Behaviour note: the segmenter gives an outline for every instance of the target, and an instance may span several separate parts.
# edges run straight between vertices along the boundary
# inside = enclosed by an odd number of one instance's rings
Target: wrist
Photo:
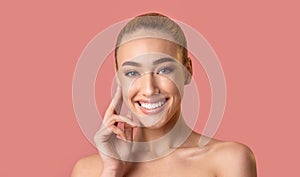
[[[101,177],[123,177],[123,176],[120,171],[110,170],[104,170],[101,175]]]

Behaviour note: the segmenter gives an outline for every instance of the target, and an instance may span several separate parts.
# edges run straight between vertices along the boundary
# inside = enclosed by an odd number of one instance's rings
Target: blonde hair
[[[118,49],[126,35],[132,34],[138,30],[143,29],[150,30],[154,30],[162,32],[171,36],[173,41],[177,43],[182,53],[182,61],[183,65],[186,65],[189,59],[188,57],[187,44],[185,36],[182,30],[179,25],[169,18],[168,17],[158,13],[148,13],[137,16],[126,24],[125,27],[123,27],[118,36],[115,49],[115,59],[116,69],[118,69],[117,60],[117,55]]]

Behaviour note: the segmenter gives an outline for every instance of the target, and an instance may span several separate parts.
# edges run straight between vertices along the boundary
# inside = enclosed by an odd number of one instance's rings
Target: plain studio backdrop
[[[0,158],[0,177],[22,176],[49,177],[70,176],[73,165],[80,158],[97,152],[85,137],[76,121],[72,100],[72,80],[76,64],[83,49],[94,36],[109,26],[122,20],[130,18],[142,13],[155,11],[184,22],[197,30],[210,42],[221,62],[227,82],[227,105],[223,120],[215,137],[219,139],[237,141],[247,144],[253,151],[256,157],[259,176],[271,177],[292,176],[298,173],[298,161],[300,145],[297,141],[299,133],[299,105],[300,95],[299,70],[300,64],[299,43],[300,39],[299,30],[299,2],[291,0],[284,1],[258,0],[244,2],[236,0],[222,1],[191,1],[187,0],[117,1],[81,1],[39,1],[35,0],[23,1],[0,1],[0,43],[1,47],[0,58],[0,115],[1,119],[0,130],[1,147]],[[106,93],[96,92],[100,113],[108,104],[109,98],[98,100]],[[203,117],[208,112],[209,106],[203,104]],[[200,130],[203,125],[200,120],[195,128]],[[203,85],[201,94],[210,89]],[[97,79],[96,89],[101,88]],[[99,73],[99,80],[104,75]],[[109,72],[114,72],[112,67]]]

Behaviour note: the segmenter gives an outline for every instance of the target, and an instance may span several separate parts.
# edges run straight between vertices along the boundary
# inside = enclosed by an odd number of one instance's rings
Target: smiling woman
[[[186,75],[190,78],[190,74],[186,69],[177,59],[171,57],[172,52],[167,49],[169,45],[175,45],[171,43],[167,43],[163,40],[159,39],[145,39],[137,41],[132,41],[120,47],[119,52],[119,57],[118,62],[120,65],[118,73],[118,79],[122,90],[124,102],[131,111],[134,116],[137,117],[141,126],[148,127],[148,128],[157,123],[165,123],[163,118],[172,118],[174,114],[180,115],[180,105]],[[126,51],[135,51],[138,56],[133,58],[125,58],[121,55]],[[144,51],[140,50],[134,50],[135,43],[139,43],[140,48],[144,45]],[[176,110],[177,112],[171,111]]]
[[[198,145],[201,135],[195,132],[185,123],[181,111],[181,103],[185,85],[189,84],[192,76],[192,62],[188,56],[186,40],[181,28],[173,21],[167,17],[156,13],[149,13],[137,17],[130,21],[121,31],[118,37],[115,51],[116,71],[118,88],[112,101],[105,114],[102,126],[96,134],[94,140],[100,153],[79,160],[74,167],[72,177],[94,177],[98,176],[123,177],[144,177],[163,176],[168,177],[185,176],[192,177],[196,176],[215,177],[256,177],[255,159],[250,149],[245,145],[234,142],[228,142],[212,139],[204,146]],[[123,103],[131,111],[126,115],[120,115],[120,109]]]

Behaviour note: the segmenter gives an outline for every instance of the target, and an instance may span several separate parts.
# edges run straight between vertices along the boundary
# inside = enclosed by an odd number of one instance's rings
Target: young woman
[[[234,142],[228,142],[212,139],[202,147],[199,143],[201,135],[190,129],[185,123],[181,113],[181,102],[184,91],[184,86],[189,83],[192,76],[192,64],[188,54],[185,36],[179,26],[173,21],[167,17],[156,13],[149,13],[137,17],[130,21],[121,31],[118,38],[115,51],[115,64],[118,86],[115,96],[105,114],[102,126],[95,136],[95,140],[99,153],[79,160],[74,167],[71,177],[158,177],[183,177],[256,177],[256,166],[254,157],[251,151],[247,146]],[[119,115],[122,103],[129,109],[128,115]],[[119,128],[122,123],[124,128]]]

